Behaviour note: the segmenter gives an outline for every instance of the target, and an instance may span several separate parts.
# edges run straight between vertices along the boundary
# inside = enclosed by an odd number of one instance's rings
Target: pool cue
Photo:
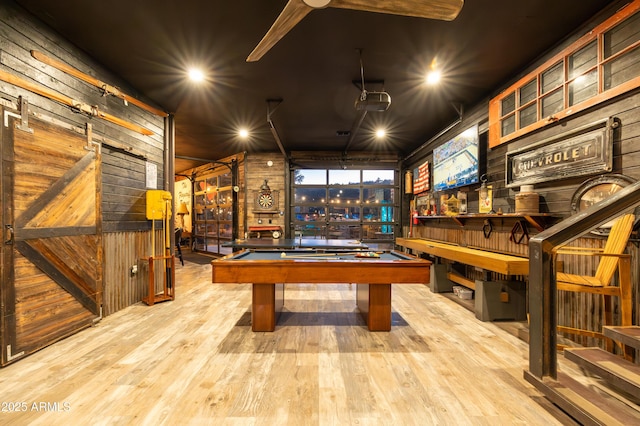
[[[312,253],[292,254],[288,256],[286,252],[281,252],[281,258],[320,258],[327,257],[344,256],[348,256],[361,254],[366,253],[371,253],[368,251],[360,251],[356,252],[332,253]],[[377,254],[381,254],[385,252],[373,252]]]
[[[340,254],[346,254],[344,253],[307,253],[295,254],[287,255],[286,251],[281,253],[281,258],[285,258],[292,257],[296,258],[315,257],[327,257],[336,256]]]

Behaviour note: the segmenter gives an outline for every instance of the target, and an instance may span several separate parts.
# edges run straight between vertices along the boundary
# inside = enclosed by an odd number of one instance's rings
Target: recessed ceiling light
[[[432,85],[436,84],[440,81],[441,77],[441,74],[439,70],[430,70],[427,74],[426,79],[426,83],[430,85]]]
[[[189,77],[192,81],[197,82],[202,82],[204,79],[204,73],[200,70],[195,68],[191,68],[188,72]]]
[[[385,137],[386,133],[387,132],[383,129],[379,129],[377,130],[376,131],[376,136],[377,138],[381,138]]]
[[[429,70],[427,73],[426,78],[425,80],[428,85],[432,85],[436,84],[440,81],[441,77],[441,73],[440,68],[438,64],[437,58],[434,57],[431,62]]]
[[[238,133],[239,136],[244,139],[248,138],[249,134],[249,132],[248,130],[243,128],[244,129],[240,129]]]

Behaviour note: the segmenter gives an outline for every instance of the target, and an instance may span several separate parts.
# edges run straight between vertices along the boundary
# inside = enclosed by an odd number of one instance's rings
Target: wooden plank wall
[[[246,156],[246,173],[245,177],[246,193],[246,213],[247,229],[251,226],[281,226],[283,231],[287,231],[287,226],[284,215],[274,214],[258,214],[254,213],[254,195],[262,186],[266,178],[271,191],[278,191],[278,203],[277,210],[285,212],[285,199],[287,190],[285,187],[285,174],[288,170],[283,156],[279,153],[253,153]],[[273,165],[269,167],[266,161],[272,161]],[[259,219],[262,219],[262,224],[257,223]]]
[[[120,251],[113,251],[111,255],[105,256],[105,292],[118,296],[103,310],[110,313],[129,304],[138,302],[141,296],[133,290],[129,278],[119,273],[129,268],[133,258],[138,258],[138,245],[131,242],[150,238],[151,222],[145,219],[146,162],[156,164],[158,188],[162,189],[164,180],[164,118],[131,104],[127,105],[120,99],[113,96],[103,96],[101,90],[35,59],[31,55],[31,50],[36,50],[120,89],[125,93],[157,108],[151,101],[143,98],[125,81],[94,60],[11,1],[0,2],[0,68],[24,80],[41,85],[85,104],[98,106],[99,110],[148,129],[154,133],[149,137],[104,120],[73,111],[68,107],[44,97],[4,82],[0,80],[0,96],[5,103],[17,105],[20,95],[28,101],[30,113],[82,130],[90,122],[95,140],[102,141],[102,193],[103,228],[105,239],[111,246],[124,248],[133,245],[136,254],[120,256]]]
[[[613,173],[620,173],[636,180],[640,179],[640,91],[636,90],[586,113],[572,118],[565,123],[560,123],[526,137],[506,146],[497,147],[488,154],[488,177],[496,190],[493,195],[514,200],[515,196],[514,191],[504,187],[505,155],[507,151],[533,144],[540,140],[559,136],[568,131],[608,117],[614,117],[621,123],[614,133],[613,142]],[[601,329],[602,305],[597,296],[559,292],[558,297],[558,323],[596,330]],[[535,190],[540,196],[540,211],[553,213],[566,217],[571,216],[571,200],[575,192],[582,183],[593,176],[546,182],[535,185]],[[634,297],[634,324],[640,324],[640,289],[638,273],[640,269],[637,242],[628,244],[628,252],[632,254],[631,268]],[[584,257],[580,257],[572,262],[565,263],[565,270],[571,273],[594,274],[597,259],[590,260]],[[604,243],[602,237],[587,235],[576,242],[577,245],[588,247],[601,247]],[[583,344],[597,344],[598,342],[588,338],[571,337]]]
[[[617,118],[619,125],[613,136],[613,173],[623,174],[636,180],[640,179],[640,88],[560,122],[551,124],[510,143],[486,150],[486,168],[482,171],[488,178],[487,184],[493,187],[494,209],[507,213],[515,211],[515,197],[517,190],[505,187],[506,152],[530,146],[540,141],[558,137],[580,127],[611,117]],[[491,239],[484,238],[481,228],[471,224],[462,228],[449,220],[434,221],[429,220],[413,228],[414,235],[505,251],[528,256],[528,246],[516,245],[509,241],[511,227],[495,227]],[[598,330],[601,324],[601,304],[597,297],[586,295],[565,294],[558,292],[558,322],[562,324],[572,324]],[[535,191],[540,195],[540,212],[552,213],[564,218],[571,216],[571,200],[575,192],[582,183],[593,176],[584,176],[535,184]],[[479,124],[481,143],[487,139],[488,100],[470,108],[460,124],[425,146],[422,155],[411,159],[411,163],[406,165],[406,169],[413,169],[427,160],[431,161],[433,148],[443,143],[474,124]],[[627,251],[632,255],[632,280],[634,287],[634,324],[640,324],[640,287],[639,283],[640,259],[636,232],[636,241],[629,243]],[[596,262],[581,258],[565,264],[565,271],[573,273],[594,274]],[[478,213],[478,185],[467,187],[469,213]],[[603,237],[588,235],[574,242],[578,245],[586,247],[599,247],[604,244]],[[577,37],[585,33],[577,31],[575,35],[567,39],[529,68],[532,69],[560,50],[566,47]],[[513,76],[513,80],[504,84],[505,89],[520,77]],[[477,272],[467,268],[469,278]],[[409,227],[403,226],[404,235],[408,235]],[[535,235],[536,231],[529,227],[530,234]],[[528,73],[525,69],[520,75]]]
[[[149,264],[148,259],[151,255],[151,237],[150,232],[124,232],[106,233],[103,238],[105,265],[104,274],[103,315],[106,316],[126,307],[141,301],[148,293],[148,282]],[[164,270],[156,265],[155,283],[156,293],[162,292],[163,275]],[[164,249],[162,245],[162,230],[156,230],[155,247],[155,255],[161,255]],[[138,271],[135,275],[131,273],[131,268],[136,264]],[[180,261],[176,259],[177,265]]]

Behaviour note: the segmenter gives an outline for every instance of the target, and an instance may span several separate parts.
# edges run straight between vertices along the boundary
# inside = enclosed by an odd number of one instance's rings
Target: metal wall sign
[[[522,149],[506,152],[506,187],[512,187],[572,177],[612,171],[613,144],[611,134],[617,123],[612,119],[606,119],[577,129],[563,135],[548,139]]]

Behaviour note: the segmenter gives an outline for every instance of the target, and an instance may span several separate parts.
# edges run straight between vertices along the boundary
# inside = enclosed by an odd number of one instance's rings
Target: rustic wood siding
[[[1,96],[15,102],[22,95],[29,101],[30,109],[37,114],[43,114],[81,128],[88,122],[92,124],[94,134],[119,143],[130,148],[137,156],[105,146],[103,150],[104,230],[110,231],[140,229],[149,230],[149,224],[144,215],[144,208],[140,208],[140,201],[145,199],[144,161],[156,163],[159,172],[158,181],[162,186],[164,163],[164,119],[131,104],[126,106],[122,100],[113,96],[102,96],[101,90],[35,59],[31,55],[31,50],[36,50],[117,87],[129,95],[137,97],[137,93],[124,81],[99,64],[11,2],[5,3],[0,6],[0,63],[5,70],[22,78],[39,84],[86,104],[98,106],[99,110],[143,127],[153,132],[152,136],[145,136],[98,118],[94,118],[72,111],[69,107],[0,81]]]
[[[271,191],[279,191],[277,211],[285,212],[285,199],[287,191],[285,187],[285,173],[288,172],[284,157],[279,153],[253,153],[246,156],[246,174],[245,178],[246,192],[246,212],[247,228],[253,226],[264,226],[268,225],[277,226],[281,226],[283,232],[287,230],[284,215],[274,214],[259,214],[254,212],[255,204],[254,199],[255,191],[258,191],[266,178]],[[270,167],[266,165],[269,160],[274,164]],[[257,223],[259,219],[262,219],[262,224]]]
[[[156,107],[151,101],[142,97],[126,82],[90,57],[12,2],[1,2],[0,7],[0,68],[6,72],[64,95],[84,104],[95,106],[101,111],[150,130],[154,134],[146,136],[113,123],[75,111],[69,107],[0,80],[0,96],[4,105],[16,111],[20,96],[28,100],[30,114],[82,131],[90,123],[94,140],[102,143],[102,197],[103,231],[116,233],[104,237],[112,244],[126,246],[134,234],[138,236],[133,239],[150,240],[151,223],[145,218],[146,162],[156,164],[158,188],[162,189],[164,179],[164,118],[131,104],[127,105],[116,96],[104,96],[101,90],[32,57],[31,51],[36,50],[120,89],[127,94]],[[131,278],[116,272],[129,268],[144,251],[141,243],[134,245],[140,253],[123,258],[113,255],[105,256],[104,263],[105,276],[104,281],[105,290],[111,292],[104,308],[106,315],[142,299],[141,289],[145,289],[144,272],[134,277],[138,282],[131,286]]]
[[[107,316],[130,305],[141,302],[142,298],[147,296],[149,265],[148,259],[151,255],[151,234],[147,232],[133,231],[131,232],[123,232],[105,233],[103,238],[105,266],[104,271],[103,315]],[[157,293],[162,291],[164,269],[155,265],[156,274],[155,279]],[[155,254],[160,256],[163,252],[162,241],[162,230],[156,230],[155,246]],[[135,275],[131,273],[131,268],[134,264],[139,269]]]
[[[516,191],[505,187],[505,156],[507,152],[532,145],[542,140],[559,137],[573,129],[610,117],[614,117],[619,121],[619,125],[613,134],[613,173],[620,173],[635,179],[640,179],[640,91],[635,91],[593,110],[575,117],[565,122],[552,125],[538,132],[533,133],[510,144],[504,144],[488,152],[487,174],[489,179],[489,184],[494,185],[494,198],[502,199],[497,205],[506,205],[514,211]],[[567,217],[571,215],[571,198],[578,187],[586,180],[594,176],[582,176],[574,178],[557,180],[535,184],[535,190],[540,196],[540,206],[541,212],[548,212],[557,213]]]
[[[619,124],[613,134],[613,173],[623,174],[636,180],[640,179],[640,90],[636,89],[565,120],[554,123],[511,142],[486,151],[486,163],[484,171],[488,180],[487,184],[493,187],[493,210],[502,209],[504,213],[515,212],[515,197],[518,189],[507,188],[505,183],[506,153],[566,134],[577,128],[611,117],[615,118]],[[413,235],[508,252],[528,256],[528,246],[509,241],[512,226],[493,222],[494,228],[490,238],[484,238],[480,224],[468,222],[464,228],[447,219],[425,221],[413,228]],[[600,330],[603,308],[598,295],[558,293],[558,323],[596,330]],[[540,212],[558,215],[559,220],[571,216],[571,201],[575,192],[583,182],[597,175],[551,181],[535,184],[535,191],[540,195]],[[432,149],[450,139],[465,129],[477,123],[480,129],[481,141],[486,140],[486,131],[488,116],[488,100],[471,108],[461,123],[424,147],[424,151],[404,166],[410,170],[427,160],[432,161]],[[628,244],[627,250],[632,256],[631,265],[634,302],[634,324],[640,323],[640,288],[639,282],[640,260],[637,240]],[[565,262],[565,272],[583,274],[592,274],[597,264],[581,257]],[[468,192],[468,213],[478,213],[478,185],[461,189]],[[575,244],[586,247],[600,247],[605,243],[602,237],[588,235],[577,240]],[[478,272],[469,267],[461,267],[469,278],[475,278]],[[557,47],[556,52],[570,42],[571,38]],[[594,344],[593,340],[585,339],[579,343]],[[405,225],[403,229],[404,235],[408,235],[409,227]],[[536,230],[529,226],[530,235],[536,235]],[[616,314],[618,301],[614,299]],[[408,199],[404,211],[408,212]],[[540,58],[539,63],[544,62],[545,58]],[[546,56],[554,55],[554,50]],[[504,87],[510,86],[506,81]]]

